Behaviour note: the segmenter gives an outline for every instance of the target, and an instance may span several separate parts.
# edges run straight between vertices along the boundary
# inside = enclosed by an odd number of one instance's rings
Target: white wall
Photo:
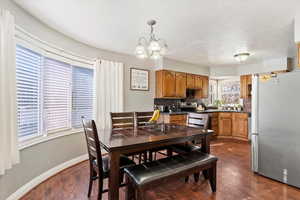
[[[201,66],[189,63],[178,61],[172,60],[167,58],[163,60],[162,68],[165,69],[172,70],[180,72],[184,72],[196,74],[203,75],[209,75],[209,67],[205,66]]]

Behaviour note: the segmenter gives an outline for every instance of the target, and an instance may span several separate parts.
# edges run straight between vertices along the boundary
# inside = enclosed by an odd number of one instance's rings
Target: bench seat
[[[151,187],[157,183],[160,183],[170,178],[180,177],[184,177],[204,170],[208,171],[209,178],[212,190],[214,193],[216,190],[216,165],[218,158],[212,155],[203,153],[199,151],[193,151],[188,153],[165,158],[151,162],[124,168],[124,172],[126,173],[126,178],[129,185],[138,190],[139,195],[143,195],[144,191],[150,186]]]

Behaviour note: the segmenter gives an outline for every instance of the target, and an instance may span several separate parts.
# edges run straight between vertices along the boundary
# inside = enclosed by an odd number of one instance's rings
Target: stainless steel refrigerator
[[[256,74],[253,77],[253,85],[252,114],[252,167],[254,171],[262,175],[300,188],[300,72],[296,71],[278,75],[277,78],[273,78],[266,82],[261,82]]]

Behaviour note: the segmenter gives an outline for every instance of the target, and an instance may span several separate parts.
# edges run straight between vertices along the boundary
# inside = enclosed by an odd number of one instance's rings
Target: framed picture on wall
[[[149,70],[134,68],[130,68],[130,89],[133,90],[144,91],[148,91],[150,90],[149,86],[150,72]]]

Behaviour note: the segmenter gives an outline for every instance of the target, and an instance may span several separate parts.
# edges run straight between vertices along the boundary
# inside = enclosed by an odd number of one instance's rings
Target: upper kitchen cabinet
[[[251,98],[252,82],[252,76],[250,75],[242,75],[240,78],[240,96],[242,99],[246,99]]]
[[[176,72],[175,77],[176,75],[175,80],[176,80],[175,89],[176,97],[184,98],[186,97],[187,81],[187,77],[186,73]]]
[[[193,74],[187,74],[187,84],[186,85],[187,89],[194,89],[195,87],[195,75]]]
[[[203,87],[203,76],[197,75],[195,75],[195,82],[194,89],[202,89]]]
[[[208,82],[209,79],[208,76],[204,76],[192,74],[189,74],[181,72],[177,72],[166,70],[158,70],[160,71],[156,71],[156,98],[186,98],[186,91],[187,89],[191,89],[195,90],[195,98],[199,99],[204,98],[208,98],[209,83]]]
[[[207,76],[202,76],[202,98],[208,98],[209,92],[209,77]]]
[[[176,96],[176,73],[172,71],[164,70],[158,70],[160,71],[156,71],[156,98],[177,97]]]

